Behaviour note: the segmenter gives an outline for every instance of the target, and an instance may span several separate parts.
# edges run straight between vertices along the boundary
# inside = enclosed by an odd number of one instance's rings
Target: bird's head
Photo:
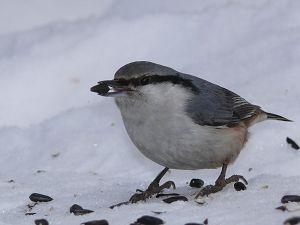
[[[164,97],[164,93],[168,92],[170,88],[181,89],[186,89],[191,90],[196,87],[194,87],[192,81],[186,78],[180,73],[171,68],[150,62],[144,61],[137,61],[125,65],[118,70],[115,74],[113,80],[100,81],[97,85],[92,87],[91,91],[103,96],[116,97],[117,102],[118,101],[141,98],[144,99],[155,98],[159,98]]]

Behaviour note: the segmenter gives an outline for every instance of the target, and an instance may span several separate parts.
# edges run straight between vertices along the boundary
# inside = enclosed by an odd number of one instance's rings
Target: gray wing
[[[182,74],[185,78],[193,80],[193,84],[198,88],[199,93],[192,97],[192,98],[186,107],[186,111],[191,118],[199,125],[215,126],[219,126],[232,125],[252,116],[256,114],[260,110],[260,106],[253,105],[238,95],[226,89],[199,78],[185,74]]]

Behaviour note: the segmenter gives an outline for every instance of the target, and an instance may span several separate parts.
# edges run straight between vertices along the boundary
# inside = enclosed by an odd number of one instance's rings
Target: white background
[[[273,209],[280,205],[280,198],[286,194],[300,194],[300,153],[292,149],[284,140],[289,136],[299,142],[300,50],[300,2],[281,0],[242,1],[226,0],[219,1],[177,0],[154,1],[94,0],[9,0],[0,0],[0,213],[0,225],[33,224],[36,218],[45,218],[52,224],[75,224],[94,219],[106,219],[112,224],[130,224],[143,215],[155,215],[152,211],[167,212],[158,216],[168,224],[179,225],[189,222],[203,222],[207,217],[210,225],[283,224],[284,220],[294,215],[300,215],[300,212],[283,212]],[[193,178],[201,178],[208,184],[214,182],[220,170],[183,171],[173,170],[163,180],[174,180],[178,187],[176,191],[188,197],[190,202],[177,202],[170,205],[164,203],[159,199],[152,199],[147,202],[110,210],[108,206],[128,199],[137,188],[144,189],[162,168],[141,155],[128,138],[118,111],[112,99],[98,96],[88,90],[98,81],[112,78],[116,70],[123,65],[134,60],[147,60],[169,66],[179,71],[196,75],[234,91],[251,102],[260,106],[267,111],[282,115],[295,121],[291,123],[268,121],[251,127],[249,140],[237,161],[228,169],[228,175],[236,173],[244,175],[249,181],[248,190],[237,193],[231,185],[221,192],[213,195],[201,206],[195,203],[192,194],[198,191],[186,185]],[[46,193],[54,198],[52,202],[36,205],[32,211],[37,215],[25,216],[31,192]],[[76,203],[95,212],[91,214],[77,217],[69,213],[69,207]]]

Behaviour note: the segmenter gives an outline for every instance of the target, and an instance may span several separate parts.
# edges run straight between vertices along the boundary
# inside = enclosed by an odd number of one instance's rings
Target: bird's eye
[[[145,76],[147,77],[143,77],[140,81],[141,85],[145,85],[149,84],[151,79],[150,78],[149,76]]]

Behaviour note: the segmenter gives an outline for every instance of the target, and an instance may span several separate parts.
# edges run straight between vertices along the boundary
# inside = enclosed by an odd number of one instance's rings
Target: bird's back
[[[250,103],[238,95],[229,90],[217,85],[200,78],[186,74],[180,74],[184,77],[193,81],[193,86],[194,84],[198,91],[199,92],[194,94],[192,98],[187,105],[186,110],[187,114],[194,120],[194,122],[200,125],[215,126],[231,126],[249,118],[258,114],[262,112],[259,106]]]

